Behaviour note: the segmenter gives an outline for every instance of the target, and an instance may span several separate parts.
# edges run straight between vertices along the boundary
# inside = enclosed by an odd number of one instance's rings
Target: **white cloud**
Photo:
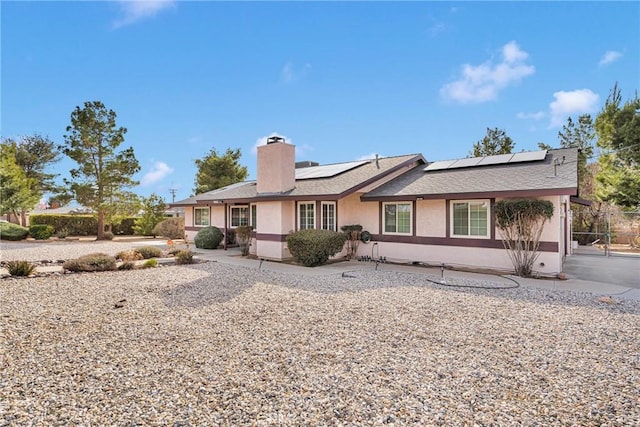
[[[127,1],[117,1],[120,5],[122,16],[113,23],[113,28],[116,29],[137,22],[146,18],[153,17],[161,11],[166,9],[175,7],[177,1],[173,0],[129,0]]]
[[[604,66],[614,62],[620,58],[622,57],[622,53],[617,51],[607,51],[600,60],[599,63],[600,66]]]
[[[517,118],[522,119],[526,119],[539,120],[543,119],[546,115],[546,113],[542,111],[537,111],[539,112],[529,113],[520,112],[517,114]]]
[[[465,63],[462,68],[462,75],[459,79],[444,85],[440,90],[440,94],[445,99],[462,103],[479,103],[496,99],[500,91],[509,86],[517,84],[524,78],[535,73],[535,67],[524,62],[528,59],[528,53],[520,49],[515,41],[511,41],[502,47],[501,53],[502,59],[498,64],[490,60],[476,66]]]
[[[593,112],[597,107],[599,99],[599,95],[588,89],[581,89],[572,91],[558,91],[553,94],[555,100],[549,104],[551,120],[550,127],[556,127],[561,125],[569,117],[573,115]]]
[[[141,186],[147,186],[153,184],[161,180],[174,171],[174,169],[169,166],[165,163],[161,161],[156,161],[153,166],[151,170],[145,174],[141,180]]]
[[[311,64],[307,63],[301,68],[296,70],[293,63],[289,61],[282,68],[280,74],[281,81],[286,84],[292,83],[301,79],[309,73],[311,69]]]

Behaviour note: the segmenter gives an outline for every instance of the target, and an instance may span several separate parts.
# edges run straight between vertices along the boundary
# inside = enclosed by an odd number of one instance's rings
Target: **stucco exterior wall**
[[[363,193],[354,193],[339,201],[338,204],[338,231],[340,226],[347,225],[359,224],[363,226],[363,230],[367,230],[373,234],[378,233],[379,229],[379,217],[378,202],[361,202],[360,197]]]
[[[188,241],[193,241],[200,227],[194,225],[194,207],[185,207],[184,211],[185,215],[185,233]],[[198,208],[203,207],[209,207],[210,211],[210,225],[218,227],[224,232],[224,205],[214,205],[212,206],[197,206]]]
[[[446,237],[446,200],[418,200],[416,203],[416,236],[435,237]]]
[[[291,258],[291,255],[284,240],[285,236],[295,228],[295,205],[293,201],[275,201],[273,202],[259,202],[257,208],[257,226],[256,233],[259,239],[255,242],[256,254],[260,258],[279,260]]]
[[[389,261],[406,262],[444,263],[454,266],[463,266],[500,269],[509,271],[513,270],[513,265],[505,249],[500,248],[468,247],[461,243],[456,246],[456,239],[452,239],[450,244],[444,245],[390,242],[376,242],[375,237],[373,242],[359,246],[358,256],[385,256]],[[566,207],[562,204],[563,198],[559,196],[550,196],[542,199],[551,201],[554,205],[554,214],[550,221],[546,221],[540,241],[558,243],[559,252],[541,252],[534,266],[534,270],[546,274],[555,274],[562,271],[563,253],[562,239],[566,232],[564,225]],[[447,234],[446,226],[448,213],[445,200],[417,200],[415,210],[416,226],[415,235],[421,237],[430,237],[445,238]],[[359,198],[350,197],[342,201],[344,208],[344,216],[352,222],[344,222],[341,217],[340,223],[359,223],[374,234],[379,232],[380,217],[379,206],[377,202],[360,203]],[[496,227],[495,240],[500,242],[500,234]]]
[[[481,248],[458,246],[427,245],[419,244],[381,242],[372,241],[368,243],[360,243],[358,250],[358,256],[386,257],[388,261],[402,263],[420,262],[437,265],[441,263],[456,267],[467,267],[490,268],[508,271],[513,271],[513,265],[504,249]],[[534,270],[546,274],[555,274],[561,271],[561,263],[556,253],[548,252],[541,252],[539,257],[534,266]],[[539,264],[544,262],[544,266]]]

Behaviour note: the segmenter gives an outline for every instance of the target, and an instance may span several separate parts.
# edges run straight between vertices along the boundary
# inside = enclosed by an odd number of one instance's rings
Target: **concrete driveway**
[[[574,255],[567,257],[564,264],[563,270],[570,278],[612,284],[640,289],[640,255],[630,254],[606,256],[597,248],[580,246]]]

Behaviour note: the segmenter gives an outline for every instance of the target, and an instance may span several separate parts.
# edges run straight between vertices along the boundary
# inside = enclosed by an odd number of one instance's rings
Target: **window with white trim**
[[[230,206],[231,212],[231,227],[245,226],[249,224],[249,210],[248,206],[244,205],[244,206]]]
[[[489,238],[489,200],[474,200],[472,201],[461,201],[451,202],[451,233],[453,237]]]
[[[194,226],[210,226],[210,209],[207,207],[196,207],[193,212],[194,216],[193,220]]]
[[[298,230],[311,229],[315,228],[315,202],[300,202],[298,205]]]
[[[412,234],[412,202],[399,202],[397,203],[383,203],[383,227],[384,234]]]
[[[321,229],[336,231],[336,202],[321,202]]]

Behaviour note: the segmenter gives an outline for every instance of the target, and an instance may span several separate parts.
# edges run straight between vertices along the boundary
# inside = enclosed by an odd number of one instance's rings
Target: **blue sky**
[[[255,147],[272,134],[282,135],[297,147],[297,159],[331,163],[354,160],[378,154],[382,156],[421,153],[430,161],[464,157],[490,126],[504,129],[516,144],[516,150],[536,150],[538,141],[557,146],[557,134],[569,116],[599,112],[616,80],[626,100],[640,87],[640,2],[215,2],[211,1],[79,2],[2,2],[1,136],[10,137],[40,133],[61,144],[74,107],[99,99],[118,114],[118,124],[129,129],[122,148],[133,146],[142,168],[136,192],[145,196],[154,192],[171,201],[170,187],[177,189],[176,201],[192,194],[196,169],[193,162],[212,149],[240,148],[251,178],[255,178]],[[65,177],[74,163],[66,158],[54,167]]]

